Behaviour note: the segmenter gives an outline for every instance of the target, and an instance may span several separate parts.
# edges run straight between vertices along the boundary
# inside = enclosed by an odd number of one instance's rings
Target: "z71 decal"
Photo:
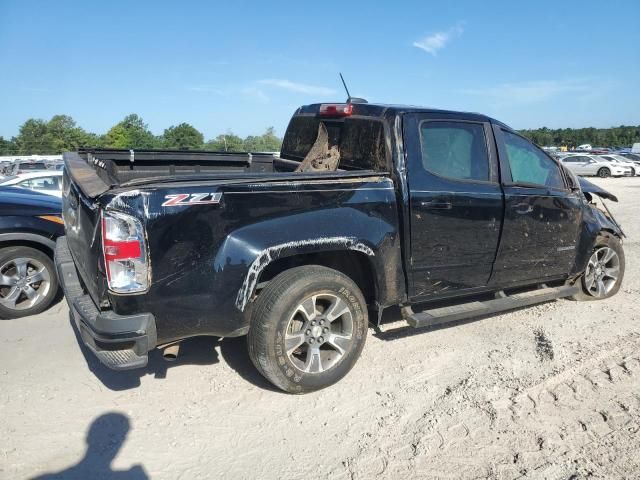
[[[223,193],[217,192],[215,193],[200,193],[192,194],[182,193],[165,195],[165,201],[162,205],[163,207],[196,205],[207,204],[219,204]]]

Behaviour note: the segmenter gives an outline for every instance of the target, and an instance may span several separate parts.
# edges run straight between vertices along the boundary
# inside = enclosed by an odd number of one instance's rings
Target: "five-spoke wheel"
[[[589,260],[585,274],[585,286],[588,293],[597,298],[603,298],[614,288],[620,275],[620,259],[617,253],[611,247],[599,247],[592,255]]]
[[[624,275],[625,265],[624,251],[620,239],[608,232],[601,232],[597,237],[595,245],[584,272],[580,278],[578,283],[581,287],[581,291],[573,297],[577,300],[598,300],[608,298],[616,294],[620,287]]]
[[[28,247],[10,247],[0,250],[0,315],[4,318],[15,318],[34,314],[42,311],[47,308],[55,296],[58,288],[58,284],[53,264],[50,258],[41,251]]]
[[[327,370],[340,361],[349,347],[352,340],[353,330],[353,317],[348,305],[342,298],[330,293],[311,295],[300,303],[289,320],[289,324],[285,336],[285,343],[288,357],[297,368],[305,372],[317,373]]]
[[[355,363],[365,343],[368,323],[367,306],[362,293],[355,283],[341,272],[321,266],[304,266],[290,269],[273,278],[261,292],[253,306],[253,312],[248,337],[249,354],[257,369],[276,386],[290,393],[304,393],[323,388],[336,382],[348,373]]]

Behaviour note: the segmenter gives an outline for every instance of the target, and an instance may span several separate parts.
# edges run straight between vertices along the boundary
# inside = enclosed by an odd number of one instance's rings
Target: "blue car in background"
[[[22,317],[39,313],[48,308],[56,297],[59,286],[56,272],[53,262],[53,255],[56,238],[64,234],[64,228],[61,216],[61,202],[59,198],[25,189],[12,187],[0,187],[0,318],[7,319]]]

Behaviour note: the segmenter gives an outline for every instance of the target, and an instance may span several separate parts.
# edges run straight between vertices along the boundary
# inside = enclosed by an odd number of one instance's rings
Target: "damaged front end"
[[[617,228],[611,232],[621,237],[626,237],[619,223],[615,219],[613,215],[607,206],[604,200],[610,200],[618,203],[618,198],[614,195],[606,190],[581,177],[578,179],[581,190],[589,205],[593,209],[597,211],[596,213],[604,216],[607,224],[612,224]],[[594,200],[593,195],[600,197],[600,203],[604,210],[600,209]]]
[[[580,177],[570,174],[571,181],[584,197],[584,205],[580,232],[575,261],[569,277],[574,279],[580,276],[585,270],[589,259],[593,252],[594,246],[599,235],[603,232],[607,232],[621,239],[626,236],[606,204],[604,200],[619,201],[616,196],[604,189]]]

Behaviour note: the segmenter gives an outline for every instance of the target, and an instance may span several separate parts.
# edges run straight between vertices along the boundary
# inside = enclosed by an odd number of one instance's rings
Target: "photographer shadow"
[[[41,474],[32,480],[82,480],[94,478],[102,478],[126,480],[143,480],[150,479],[142,465],[136,464],[125,470],[113,470],[111,466],[125,441],[130,429],[130,423],[128,417],[120,413],[112,412],[97,417],[90,426],[86,437],[87,449],[83,458],[77,463],[61,471]]]

